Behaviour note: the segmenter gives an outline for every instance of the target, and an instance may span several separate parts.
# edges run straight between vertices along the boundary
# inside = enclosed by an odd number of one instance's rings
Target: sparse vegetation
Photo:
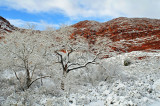
[[[132,62],[128,59],[125,59],[124,62],[124,66],[129,66],[131,63]]]

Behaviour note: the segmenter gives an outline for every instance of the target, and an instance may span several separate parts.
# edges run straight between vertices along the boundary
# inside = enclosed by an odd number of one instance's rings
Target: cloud
[[[30,13],[48,12],[51,13],[59,13],[64,14],[69,17],[71,18],[84,17],[118,17],[122,16],[133,17],[141,17],[156,18],[160,18],[160,0],[115,0],[2,0],[0,2],[0,6],[7,6],[7,7],[19,10],[24,10]]]
[[[42,20],[39,22],[32,22],[26,21],[19,19],[7,19],[12,25],[23,28],[27,28],[27,23],[34,25],[36,26],[34,27],[38,30],[45,30],[47,27],[58,28],[61,26],[57,24],[50,24],[46,22],[43,20]]]

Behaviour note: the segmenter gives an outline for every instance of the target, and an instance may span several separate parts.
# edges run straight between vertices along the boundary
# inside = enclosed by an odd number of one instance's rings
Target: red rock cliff
[[[89,40],[89,43],[92,44],[96,43],[97,37],[109,38],[113,43],[114,44],[118,43],[121,44],[122,48],[120,48],[117,46],[112,46],[111,48],[114,50],[126,51],[128,52],[140,50],[145,50],[160,49],[160,20],[158,19],[139,18],[130,18],[120,17],[107,22],[101,23],[94,21],[82,21],[72,26],[75,28],[75,29],[71,36],[71,38],[75,38],[77,36],[82,36]]]

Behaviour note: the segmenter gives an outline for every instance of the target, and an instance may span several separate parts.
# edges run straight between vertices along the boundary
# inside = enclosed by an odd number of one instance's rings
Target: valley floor
[[[12,82],[13,77],[15,77],[13,73],[9,70],[1,71],[0,74],[1,75],[0,82],[0,105],[5,106],[24,106],[22,105],[29,106],[84,106],[140,106],[160,106],[160,51],[152,52],[145,52],[135,51],[133,52],[115,56],[107,59],[103,59],[101,62],[110,76],[107,79],[100,81],[96,84],[92,83],[88,83],[80,85],[70,85],[70,89],[66,91],[59,90],[55,87],[49,88],[52,84],[54,87],[54,83],[48,79],[43,80],[44,86],[35,86],[29,89],[24,92],[15,90],[16,88],[14,82]],[[127,59],[131,61],[131,64],[128,66],[124,66],[124,60]]]

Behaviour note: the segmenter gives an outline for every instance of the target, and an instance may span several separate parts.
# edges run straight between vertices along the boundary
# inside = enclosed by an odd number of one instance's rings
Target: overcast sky
[[[37,24],[37,29],[43,30],[45,26],[50,26],[58,28],[60,24],[73,24],[80,21],[85,20],[93,20],[101,22],[103,22],[119,17],[140,17],[155,18],[160,19],[160,0],[0,0],[0,16],[1,16],[7,19],[13,24],[16,26],[20,27],[24,27],[24,25],[28,22],[32,23]]]

